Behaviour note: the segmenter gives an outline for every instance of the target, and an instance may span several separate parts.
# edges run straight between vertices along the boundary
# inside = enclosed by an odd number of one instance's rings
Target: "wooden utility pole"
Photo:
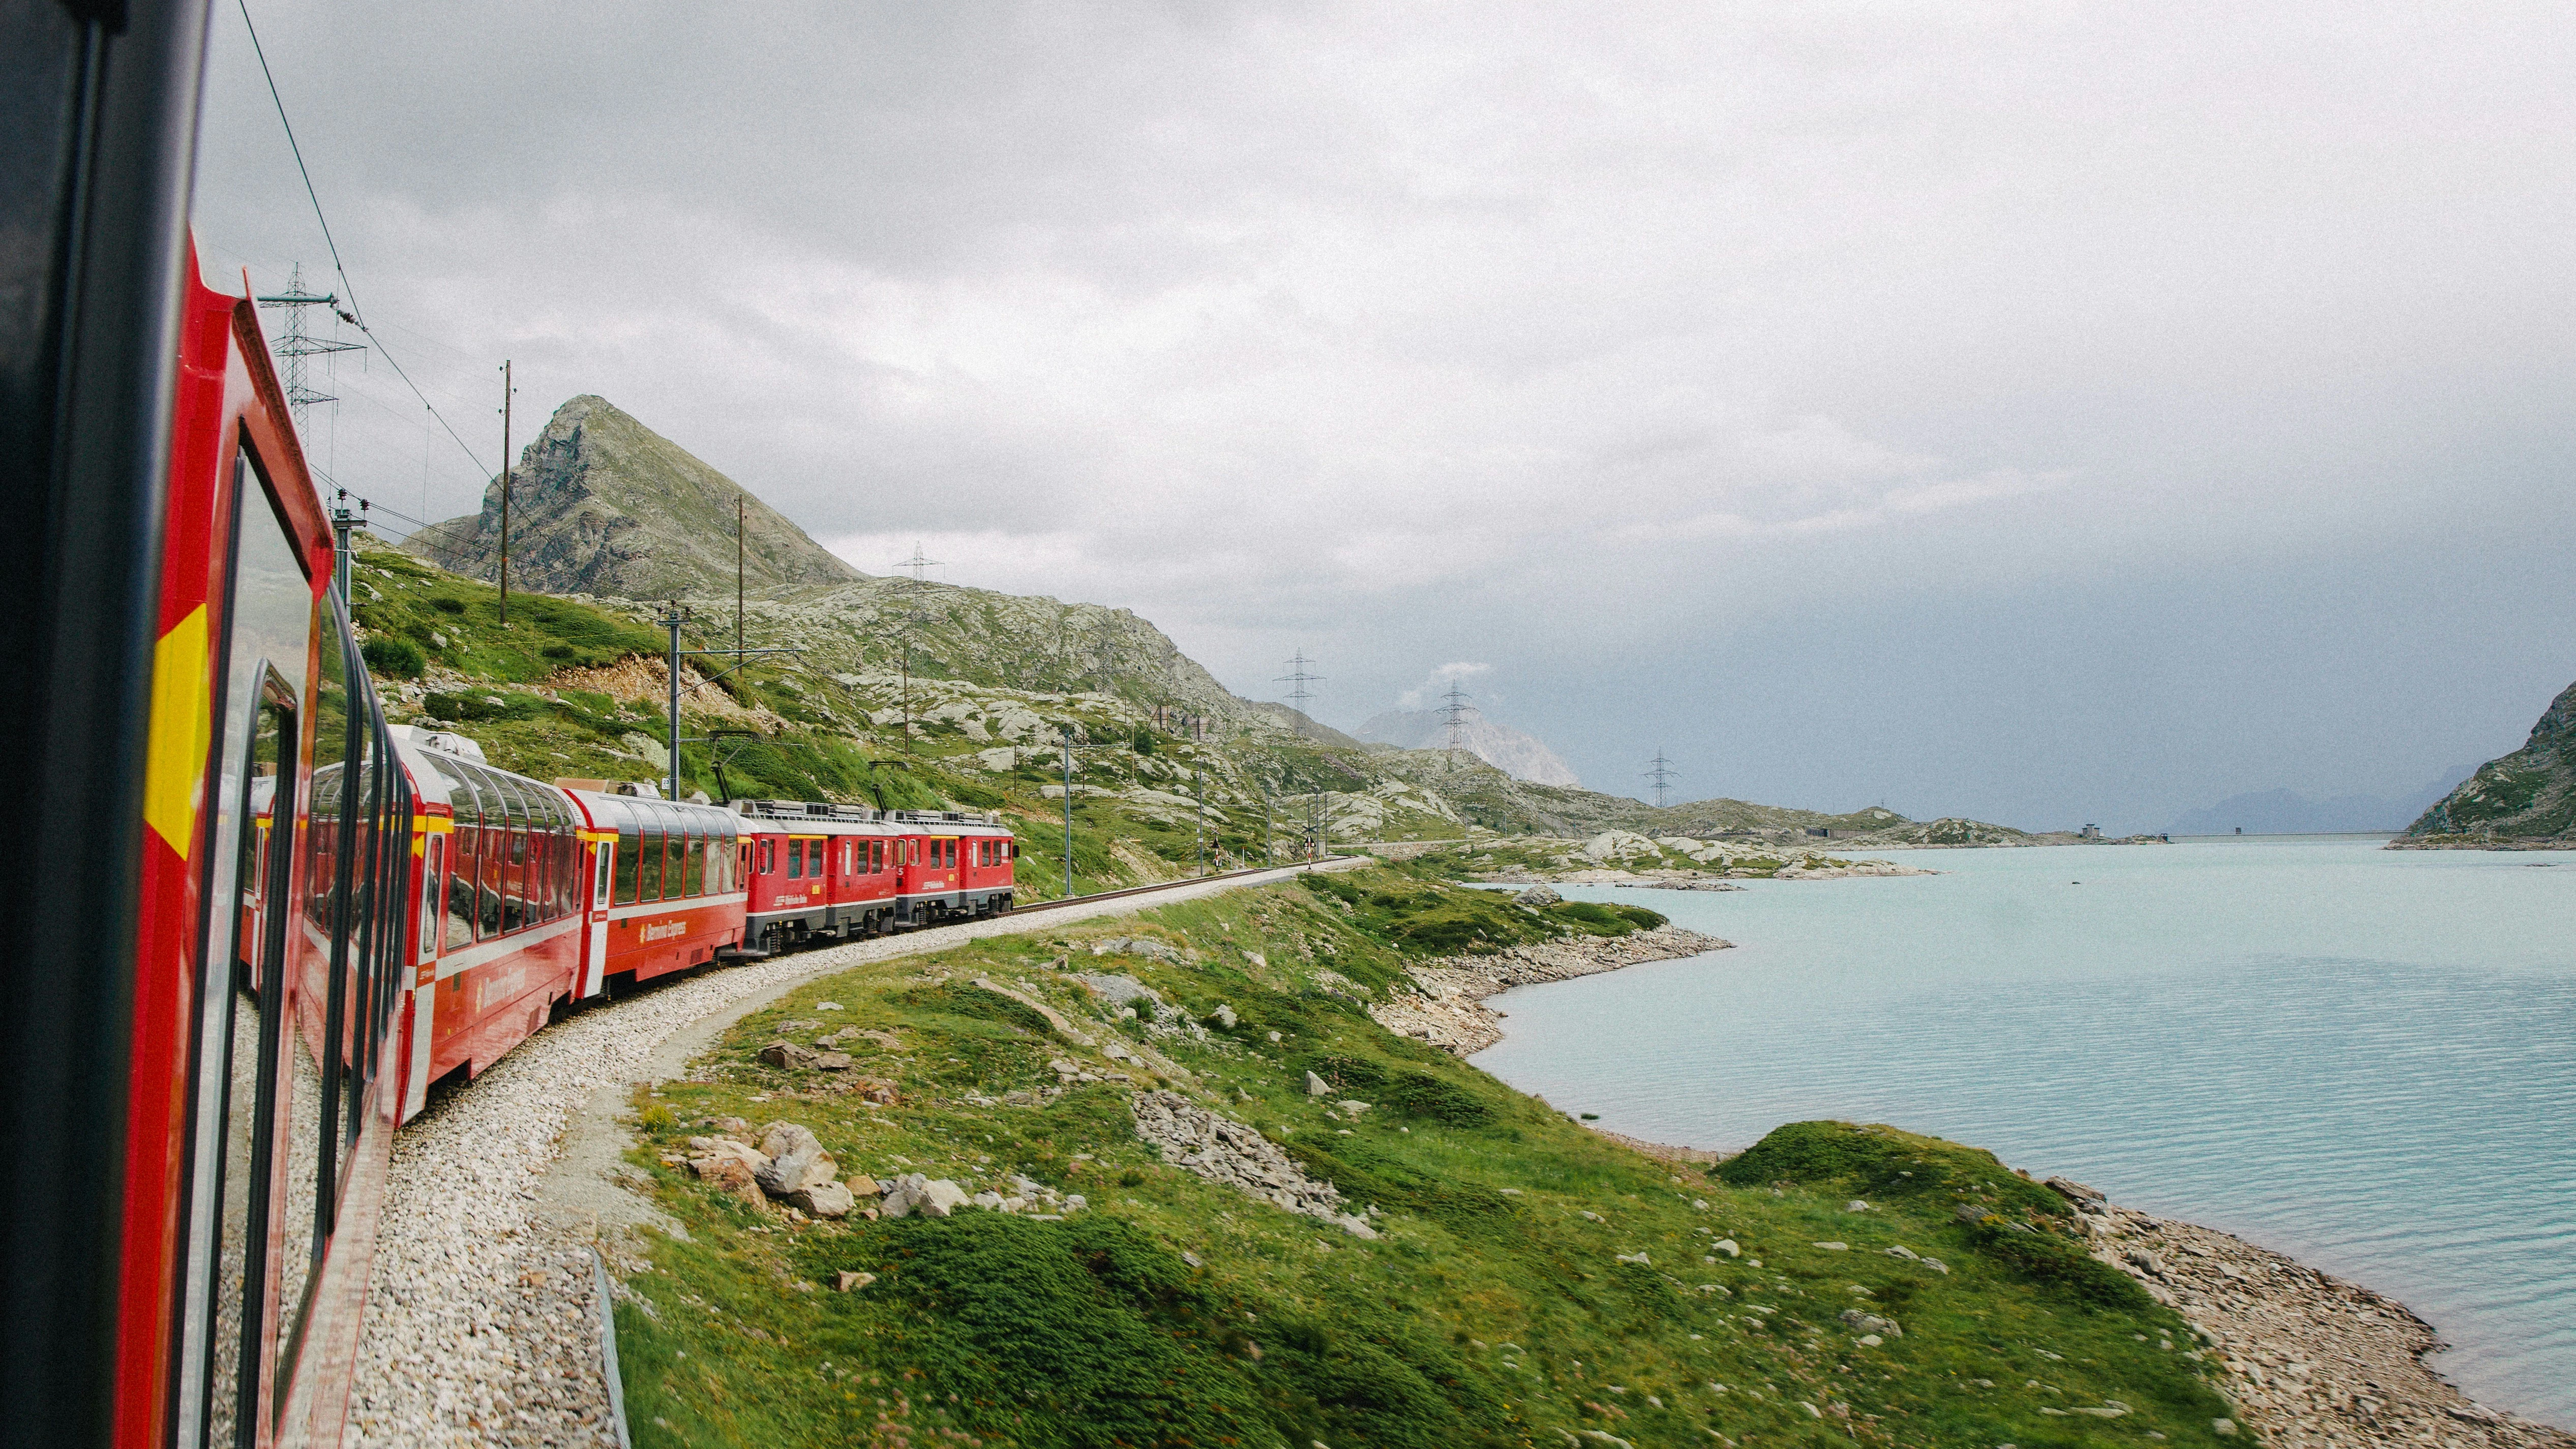
[[[498,576],[500,622],[506,627],[509,591],[508,572],[509,527],[511,494],[511,439],[512,363],[506,359],[501,369],[504,373],[503,437],[503,468],[501,474],[501,509]]]

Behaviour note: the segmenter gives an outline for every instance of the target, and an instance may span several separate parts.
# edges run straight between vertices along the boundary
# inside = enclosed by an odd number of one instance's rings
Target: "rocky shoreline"
[[[1731,942],[1668,926],[1611,938],[1582,938],[1513,947],[1494,955],[1437,958],[1407,969],[1418,992],[1370,1006],[1370,1015],[1390,1031],[1427,1042],[1464,1058],[1502,1040],[1501,1014],[1482,1005],[1483,999],[1517,987],[1572,979],[1654,961],[1681,959],[1731,947]]]
[[[2258,1441],[2279,1446],[2357,1446],[2399,1443],[2576,1449],[2576,1435],[2486,1408],[2472,1401],[2422,1361],[2444,1345],[2433,1328],[2400,1303],[2220,1231],[2113,1206],[2092,1189],[2053,1178],[2047,1184],[2074,1202],[2099,1259],[2135,1277],[2153,1297],[2182,1313],[2230,1373],[2223,1390]]]

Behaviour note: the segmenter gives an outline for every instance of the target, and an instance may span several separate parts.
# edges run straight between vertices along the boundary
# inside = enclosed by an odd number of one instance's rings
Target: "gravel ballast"
[[[395,1138],[350,1412],[352,1438],[366,1446],[611,1445],[614,1440],[598,1335],[598,1307],[589,1254],[594,1243],[618,1261],[618,1227],[655,1221],[651,1207],[613,1184],[625,1167],[614,1121],[638,1084],[671,1076],[727,1026],[807,980],[871,962],[932,952],[984,937],[1046,930],[1294,877],[1299,867],[1216,880],[1188,882],[1083,908],[1044,909],[807,952],[707,973],[582,1013],[537,1033],[464,1087],[443,1093]]]

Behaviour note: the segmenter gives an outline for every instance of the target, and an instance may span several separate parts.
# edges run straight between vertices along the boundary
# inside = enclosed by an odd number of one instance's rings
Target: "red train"
[[[297,1446],[339,1442],[392,1135],[440,1078],[478,1073],[568,1003],[728,957],[1010,908],[1015,845],[989,818],[756,801],[724,808],[547,784],[490,767],[461,738],[389,725],[356,649],[335,572],[335,529],[302,455],[252,304],[200,284],[184,227],[205,7],[148,0],[99,5],[8,0],[0,86],[22,101],[1,147],[0,454],[18,471],[11,528],[0,531],[0,601],[12,622],[0,734],[18,786],[0,799],[0,844],[12,892],[0,929],[0,1115],[14,1134],[0,1194],[0,1445]]]

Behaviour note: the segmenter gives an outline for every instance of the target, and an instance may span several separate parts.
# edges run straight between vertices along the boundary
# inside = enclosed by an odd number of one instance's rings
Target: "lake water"
[[[1947,873],[1913,878],[1748,883],[1741,894],[1563,888],[1570,897],[1644,904],[1738,948],[1497,997],[1509,1035],[1475,1062],[1564,1110],[1598,1112],[1602,1126],[1652,1140],[1736,1149],[1784,1122],[1827,1117],[1884,1122],[1992,1149],[2010,1165],[2091,1183],[2122,1204],[2227,1230],[2403,1300],[2454,1345],[2434,1363],[2482,1403],[2576,1427],[2576,855],[2382,851],[2375,842],[2252,840],[2211,844],[1895,852],[1890,857]]]

